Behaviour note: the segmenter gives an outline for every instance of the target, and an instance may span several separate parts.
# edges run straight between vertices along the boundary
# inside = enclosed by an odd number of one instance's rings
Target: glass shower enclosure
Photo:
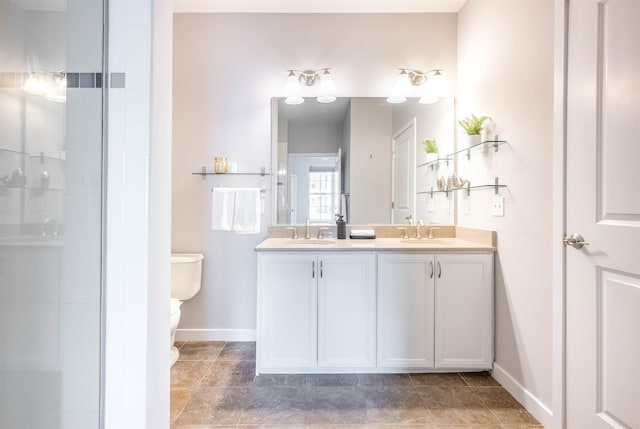
[[[103,101],[103,0],[0,0],[0,428],[22,429],[99,428],[101,419],[102,289]]]

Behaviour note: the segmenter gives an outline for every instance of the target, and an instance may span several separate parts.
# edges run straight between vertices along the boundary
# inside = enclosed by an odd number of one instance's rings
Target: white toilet
[[[179,323],[181,312],[180,308],[182,301],[190,299],[197,294],[201,287],[201,280],[203,255],[196,253],[177,253],[171,255],[171,289],[170,312],[171,338],[170,365],[173,365],[178,358],[179,354],[178,349],[174,346],[175,338],[175,333]]]

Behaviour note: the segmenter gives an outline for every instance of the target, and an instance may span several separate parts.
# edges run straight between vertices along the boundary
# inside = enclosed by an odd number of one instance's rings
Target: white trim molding
[[[176,340],[179,341],[256,341],[256,329],[177,329],[176,334]]]
[[[552,411],[541,401],[523,386],[498,364],[494,363],[492,374],[495,379],[519,402],[523,405],[523,407],[545,427],[552,428],[553,416]]]

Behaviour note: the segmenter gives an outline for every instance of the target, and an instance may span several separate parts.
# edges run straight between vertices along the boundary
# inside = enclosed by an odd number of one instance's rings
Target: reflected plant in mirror
[[[407,103],[391,105],[383,98],[361,97],[341,98],[330,104],[317,103],[314,98],[298,105],[287,105],[282,97],[272,99],[273,154],[274,188],[274,219],[276,224],[304,224],[307,220],[312,224],[335,224],[335,213],[343,214],[348,224],[376,224],[405,223],[404,218],[410,215],[427,223],[453,223],[453,206],[455,198],[449,198],[443,194],[429,195],[428,190],[436,188],[439,176],[448,177],[453,170],[453,163],[433,163],[421,141],[431,140],[430,149],[436,146],[435,153],[449,153],[454,152],[454,97],[444,97],[437,103],[426,105],[418,103],[418,99],[410,99]]]

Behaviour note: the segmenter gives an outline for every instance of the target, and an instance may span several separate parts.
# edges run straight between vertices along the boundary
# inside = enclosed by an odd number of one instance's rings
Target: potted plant
[[[481,143],[481,134],[483,130],[483,124],[490,117],[486,116],[477,117],[473,113],[470,117],[466,117],[458,121],[460,125],[465,131],[468,137],[467,143],[469,147],[470,146]]]
[[[438,149],[437,144],[435,138],[433,139],[427,139],[422,142],[424,146],[424,149],[427,155],[427,162],[432,162],[438,159]]]

